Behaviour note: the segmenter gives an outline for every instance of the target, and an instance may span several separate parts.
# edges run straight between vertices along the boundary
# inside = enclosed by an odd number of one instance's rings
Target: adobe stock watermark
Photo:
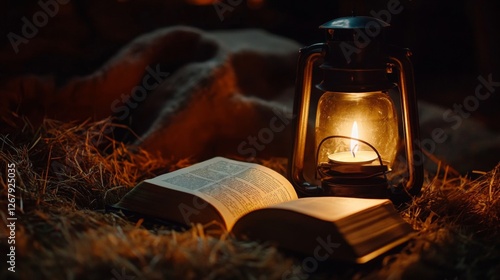
[[[453,109],[448,109],[443,112],[442,118],[447,123],[452,123],[451,129],[456,130],[462,125],[464,119],[469,118],[473,112],[475,112],[480,106],[481,102],[486,100],[491,97],[495,91],[495,87],[500,87],[500,82],[494,82],[491,72],[486,79],[481,75],[477,77],[478,82],[474,94],[466,96],[463,100],[461,104],[453,103]],[[439,127],[432,130],[429,138],[422,139],[421,141],[417,141],[417,145],[423,150],[431,154],[435,152],[437,144],[442,144],[447,140],[449,136],[444,129]]]
[[[118,98],[114,100],[111,104],[111,109],[114,114],[119,114],[117,116],[118,120],[123,120],[130,115],[130,110],[137,108],[138,104],[144,101],[147,97],[148,93],[156,89],[171,73],[166,72],[162,72],[158,63],[154,70],[148,65],[145,70],[148,73],[143,77],[141,85],[134,87],[131,91],[130,95],[123,94]]]
[[[496,90],[495,88],[500,86],[500,82],[495,82],[493,79],[493,75],[490,73],[486,78],[481,75],[477,76],[478,83],[475,88],[474,93],[465,97],[461,103],[454,103],[452,106],[453,109],[448,109],[443,112],[442,117],[443,121],[452,125],[450,127],[453,131],[459,129],[463,123],[464,119],[471,117],[472,113],[476,111],[480,107],[481,103],[489,99]],[[418,140],[416,138],[415,143],[422,151],[414,150],[414,164],[417,166],[423,165],[425,161],[424,151],[429,154],[435,154],[438,144],[443,144],[448,138],[449,136],[444,127],[435,127],[431,132],[429,137]],[[403,173],[396,178],[400,179],[407,178],[409,174]],[[402,163],[407,161],[401,153],[398,158]]]
[[[133,109],[137,108],[140,103],[147,99],[148,94],[158,88],[163,81],[170,75],[170,73],[161,71],[160,64],[157,64],[154,69],[150,65],[145,68],[146,75],[143,76],[141,84],[132,88],[132,89],[129,95],[123,94],[111,102],[111,111],[115,116],[115,120],[122,121],[129,117]],[[102,135],[111,134],[117,126],[112,125],[107,125],[102,134]],[[98,147],[102,138],[97,139],[92,139],[93,144]]]
[[[51,162],[51,168],[57,178],[60,182],[64,182],[65,180],[64,175],[70,174],[72,169],[73,170],[78,170],[75,164],[68,160],[66,160],[64,164],[57,160],[55,160]],[[64,184],[63,187],[68,187],[68,186]]]
[[[134,280],[138,278],[134,275],[129,275],[126,270],[125,267],[122,267],[121,272],[120,274],[116,269],[114,269],[110,272],[114,275],[113,276],[111,279],[112,280]]]
[[[71,0],[49,0],[45,1],[41,0],[37,2],[40,8],[41,9],[34,13],[31,20],[24,16],[20,19],[23,23],[21,30],[21,36],[13,32],[8,32],[7,37],[16,55],[19,51],[20,44],[28,44],[30,39],[34,38],[38,33],[40,28],[42,28],[48,24],[50,18],[55,17],[59,11],[60,5],[65,5]]]
[[[191,223],[191,216],[195,215],[195,216],[200,214],[202,210],[206,208],[209,204],[207,202],[196,196],[194,196],[191,205],[188,205],[184,203],[179,203],[178,208],[180,213],[183,218],[186,225],[190,225]]]
[[[332,242],[331,235],[328,235],[325,240],[319,236],[316,239],[318,245],[315,248],[312,256],[309,256],[303,259],[300,266],[298,265],[287,271],[282,275],[282,280],[301,280],[309,278],[309,275],[317,271],[320,262],[326,261],[329,257],[333,255],[334,251],[342,245],[340,243]]]
[[[7,174],[6,178],[7,188],[7,198],[6,217],[7,215],[6,221],[7,233],[5,239],[7,244],[9,244],[7,251],[7,263],[8,265],[7,270],[11,272],[16,272],[16,225],[17,218],[16,211],[16,206],[18,197],[16,195],[17,186],[16,182],[17,172],[16,164],[12,162],[7,164]]]
[[[242,156],[247,156],[247,160],[251,160],[256,157],[259,151],[263,151],[266,147],[266,145],[270,144],[274,139],[276,133],[279,133],[284,131],[287,125],[289,125],[296,116],[290,113],[287,113],[284,109],[280,110],[276,108],[272,109],[274,116],[270,120],[267,127],[263,127],[258,131],[257,135],[252,135],[248,136],[246,141],[242,141],[237,148],[237,152]]]
[[[118,114],[117,119],[121,121],[130,116],[131,109],[137,108],[138,104],[146,99],[148,93],[154,90],[169,76],[169,72],[162,72],[160,69],[159,63],[154,69],[148,65],[145,70],[146,74],[143,78],[141,84],[132,89],[130,95],[123,94],[111,103],[111,109],[114,114]],[[64,175],[69,174],[71,170],[76,170],[77,166],[70,161],[66,161],[63,163],[57,160],[51,161],[51,169],[55,174],[58,180],[62,182],[65,180]],[[99,138],[92,138],[90,142],[94,147],[98,147],[105,138],[103,136],[112,133],[116,127],[110,123],[106,122]],[[107,121],[112,122],[109,118]]]
[[[229,12],[229,13],[233,12],[235,8],[243,3],[243,0],[226,0],[225,2],[220,0],[217,0],[212,4],[221,22],[224,21],[224,13]]]
[[[349,43],[345,41],[341,42],[339,46],[344,56],[349,63],[351,61],[350,57],[355,53],[357,54],[361,52],[361,50],[369,45],[372,41],[372,39],[379,35],[382,27],[378,21],[373,20],[367,23],[364,30],[358,28],[354,29],[354,39],[353,44]],[[380,20],[390,24],[393,15],[396,15],[402,12],[404,8],[398,0],[389,0],[387,3],[386,9],[378,11],[371,10],[369,14],[373,17]]]

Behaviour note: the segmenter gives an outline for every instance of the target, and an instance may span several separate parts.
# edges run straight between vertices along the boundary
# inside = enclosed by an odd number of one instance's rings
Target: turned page
[[[235,161],[220,157],[216,157],[206,161],[169,173],[147,180],[148,183],[192,194],[204,199],[218,209],[226,223],[226,229],[230,229],[238,218],[254,209],[262,208],[282,202],[293,200],[298,198],[293,187],[284,176],[269,168],[257,164]]]

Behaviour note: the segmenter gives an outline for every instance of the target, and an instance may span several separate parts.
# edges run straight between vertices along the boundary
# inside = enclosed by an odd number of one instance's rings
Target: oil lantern
[[[346,196],[367,198],[389,198],[399,203],[419,193],[423,182],[422,153],[417,143],[419,136],[418,117],[410,50],[389,46],[384,41],[384,34],[389,24],[376,18],[361,16],[351,16],[332,20],[320,26],[326,32],[326,42],[314,44],[300,50],[298,63],[294,109],[295,116],[293,149],[289,166],[289,178],[300,195],[305,196],[327,195],[332,196]]]

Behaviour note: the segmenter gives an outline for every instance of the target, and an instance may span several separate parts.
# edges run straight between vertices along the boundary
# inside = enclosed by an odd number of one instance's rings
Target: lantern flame
[[[356,154],[359,149],[359,144],[357,140],[353,139],[351,139],[350,142],[350,150],[354,158],[355,156],[356,158]],[[351,137],[354,138],[358,139],[358,126],[356,121],[354,121],[351,132]]]

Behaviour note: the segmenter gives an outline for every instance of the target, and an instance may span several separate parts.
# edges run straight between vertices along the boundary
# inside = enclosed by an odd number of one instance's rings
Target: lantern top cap
[[[334,19],[323,24],[318,28],[323,29],[351,29],[364,28],[371,24],[375,23],[383,27],[388,27],[391,25],[383,21],[374,17],[362,16],[348,16],[350,17],[345,17]]]

